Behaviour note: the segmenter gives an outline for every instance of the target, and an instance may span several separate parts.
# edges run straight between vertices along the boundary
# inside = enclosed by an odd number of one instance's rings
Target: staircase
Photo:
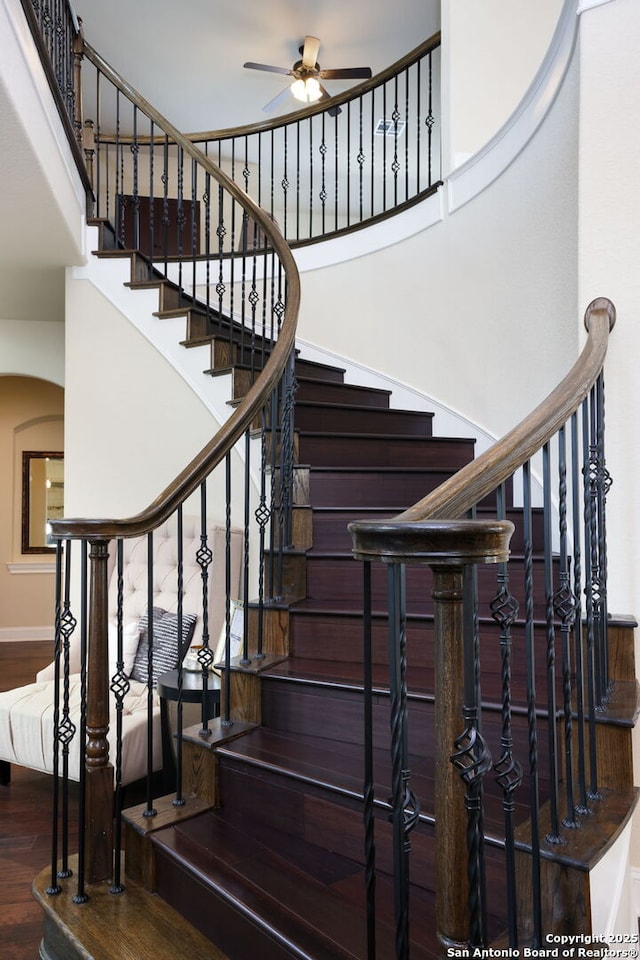
[[[343,383],[344,370],[296,360],[297,399],[295,417],[298,448],[296,522],[302,541],[290,552],[292,601],[280,605],[288,621],[289,655],[260,670],[262,725],[217,747],[217,806],[152,834],[157,892],[233,960],[284,958],[365,958],[364,853],[362,840],[363,646],[361,567],[351,557],[350,520],[394,515],[434,488],[473,457],[474,440],[433,437],[431,414],[390,409],[388,392]],[[410,615],[408,627],[411,788],[420,799],[422,815],[412,836],[411,957],[440,956],[433,915],[433,623],[428,572],[410,567],[407,579]],[[380,565],[374,576],[373,664],[376,797],[388,797],[391,780],[385,569]],[[383,803],[377,811],[377,957],[395,957],[390,829]],[[496,742],[500,737],[498,645],[494,638],[493,674],[487,645],[488,688],[484,724]],[[500,809],[496,786],[488,784],[486,831],[500,835]],[[486,605],[495,593],[495,569],[482,570],[480,600]],[[491,936],[496,937],[504,930],[505,916],[490,917]],[[500,860],[501,851],[488,849],[488,862]],[[524,697],[522,676],[513,688]]]

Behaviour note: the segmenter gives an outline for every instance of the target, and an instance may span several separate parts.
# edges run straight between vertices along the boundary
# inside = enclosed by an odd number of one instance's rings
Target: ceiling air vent
[[[406,125],[406,121],[402,120],[391,120],[379,119],[375,128],[374,133],[379,136],[398,137],[402,135]]]

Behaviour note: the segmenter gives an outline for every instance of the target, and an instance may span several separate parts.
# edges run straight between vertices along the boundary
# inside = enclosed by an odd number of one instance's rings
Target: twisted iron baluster
[[[597,484],[598,549],[600,578],[599,635],[599,696],[601,704],[605,704],[609,696],[610,688],[608,665],[608,643],[607,636],[608,614],[607,586],[606,512],[606,499],[613,482],[606,465],[605,454],[605,443],[604,374],[601,373],[596,384],[596,442],[598,467],[597,472]]]
[[[463,710],[464,730],[454,743],[454,752],[450,759],[458,771],[465,785],[465,806],[467,811],[468,895],[470,926],[470,943],[475,946],[486,945],[486,900],[484,884],[484,856],[482,802],[482,786],[484,777],[492,765],[492,757],[480,730],[479,706],[480,702],[479,683],[480,659],[476,596],[476,567],[466,566],[464,570],[464,676],[465,702]]]
[[[116,546],[116,568],[117,600],[116,620],[117,634],[117,660],[116,671],[111,679],[110,689],[114,696],[116,715],[115,793],[116,821],[115,827],[117,834],[116,847],[120,847],[120,839],[121,821],[120,814],[122,807],[122,733],[124,700],[130,689],[130,682],[125,670],[123,651],[124,581],[123,583],[124,548],[123,539],[118,539]],[[121,892],[122,888],[119,881],[120,871],[120,858],[117,857],[112,892]]]
[[[587,397],[583,403],[583,472],[584,494],[585,578],[586,612],[586,644],[587,674],[586,678],[588,706],[590,778],[588,797],[591,801],[601,799],[598,784],[596,740],[596,714],[598,707],[595,673],[595,620],[598,603],[598,588],[597,525],[595,513],[597,492],[595,487],[597,465],[593,464],[592,454],[591,433],[590,401]]]
[[[574,607],[576,678],[576,713],[578,740],[578,784],[580,796],[576,809],[576,814],[585,815],[589,814],[585,760],[586,755],[585,744],[584,675],[583,654],[584,641],[581,602],[582,566],[581,533],[580,462],[579,451],[579,423],[577,411],[572,415],[571,426],[572,509],[573,533],[573,580],[572,591]]]
[[[542,924],[539,821],[539,800],[535,674],[535,647],[534,624],[532,539],[531,488],[531,466],[528,460],[523,466],[523,508],[524,542],[525,598],[525,638],[527,685],[527,712],[529,759],[531,849],[533,936],[533,947],[540,947],[542,943]]]
[[[392,809],[394,871],[394,893],[396,932],[396,960],[409,960],[409,855],[411,847],[409,834],[418,821],[420,812],[419,803],[409,788],[410,772],[408,765],[408,726],[406,670],[406,601],[405,568],[403,564],[390,564],[388,572],[389,616],[389,662],[391,703]]]
[[[523,777],[522,765],[514,758],[511,719],[511,656],[512,642],[511,629],[517,618],[519,607],[517,600],[510,591],[508,565],[502,562],[498,569],[498,591],[490,605],[491,614],[500,629],[502,693],[502,715],[501,756],[494,766],[496,780],[503,792],[503,807],[505,827],[505,848],[507,887],[509,946],[517,947],[517,903],[515,895],[515,866],[514,821],[515,808],[514,793],[520,787]],[[497,490],[497,518],[505,520],[505,491],[504,484]]]
[[[547,732],[548,742],[550,831],[545,836],[547,843],[559,845],[565,842],[560,833],[558,805],[558,774],[556,712],[555,642],[552,538],[552,522],[550,459],[549,443],[543,446],[544,556],[545,606],[546,640]]]
[[[428,132],[427,137],[428,159],[428,184],[430,187],[433,182],[432,173],[432,144],[433,128],[435,121],[433,110],[433,97],[432,93],[433,85],[432,52],[430,52],[428,58],[428,110],[425,122]]]
[[[559,586],[553,600],[554,611],[560,621],[562,660],[565,758],[565,775],[567,814],[561,823],[568,828],[576,828],[580,826],[576,818],[574,794],[572,703],[570,634],[574,624],[576,611],[575,598],[570,583],[570,567],[567,548],[567,468],[565,426],[558,432],[559,456],[558,460],[559,478],[559,511],[560,557]]]

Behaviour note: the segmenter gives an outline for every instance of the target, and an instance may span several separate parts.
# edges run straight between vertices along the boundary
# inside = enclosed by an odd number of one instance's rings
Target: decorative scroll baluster
[[[321,204],[321,234],[324,235],[326,231],[326,203],[328,195],[326,188],[326,158],[327,148],[325,136],[325,120],[326,114],[321,114],[321,137],[319,147],[319,151],[321,158],[321,172],[320,176],[321,182],[319,197]]]
[[[522,782],[522,766],[514,756],[511,717],[511,660],[512,644],[511,629],[517,618],[519,607],[517,600],[510,591],[508,563],[500,563],[498,570],[498,591],[490,606],[492,617],[500,628],[502,696],[502,713],[501,756],[494,766],[497,781],[503,792],[503,806],[505,829],[505,854],[508,907],[507,911],[509,940],[510,947],[518,946],[518,932],[517,923],[514,820],[515,808],[514,794]],[[505,488],[503,483],[497,490],[497,518],[505,520]]]
[[[559,586],[554,598],[554,610],[560,621],[562,662],[565,762],[565,781],[567,813],[561,824],[568,828],[575,828],[579,826],[576,816],[576,809],[574,797],[573,742],[573,716],[571,674],[571,633],[575,620],[575,599],[570,583],[570,574],[567,544],[567,464],[565,428],[561,427],[558,436],[559,495],[558,500],[560,544],[560,557]]]
[[[486,920],[486,899],[483,850],[484,844],[482,806],[482,786],[484,777],[491,768],[492,758],[480,730],[479,708],[480,704],[479,674],[480,670],[479,643],[476,604],[477,591],[475,567],[465,566],[463,571],[464,583],[464,699],[463,718],[465,725],[463,732],[456,740],[451,761],[458,771],[466,787],[465,802],[467,813],[467,842],[468,860],[467,865],[469,916],[469,940],[472,945],[480,947],[487,944]]]
[[[196,560],[201,570],[202,592],[202,646],[198,653],[198,661],[201,667],[203,692],[202,705],[202,725],[199,731],[199,736],[205,739],[211,736],[206,706],[209,670],[212,666],[214,657],[210,647],[209,620],[209,568],[213,559],[213,552],[208,544],[207,523],[207,491],[206,482],[202,482],[200,489],[200,519],[201,527],[199,548],[196,554]],[[230,474],[230,459],[227,455],[226,462],[227,492],[227,502],[229,502]],[[227,612],[229,607],[229,602],[227,596]],[[227,677],[230,672],[226,670]]]

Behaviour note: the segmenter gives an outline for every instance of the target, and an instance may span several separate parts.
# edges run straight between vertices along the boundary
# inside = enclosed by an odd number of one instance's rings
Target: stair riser
[[[306,578],[307,600],[320,603],[344,605],[352,602],[354,611],[362,608],[363,577],[361,564],[348,555],[327,558],[311,554],[307,557]],[[409,565],[406,569],[407,599],[407,611],[416,614],[433,614],[432,591],[432,577],[428,568]],[[492,613],[488,607],[498,591],[497,579],[498,569],[496,565],[479,565],[477,573],[479,611],[481,617],[489,617]],[[374,609],[387,609],[388,572],[384,564],[372,564],[372,598]],[[544,561],[533,560],[534,618],[544,620],[546,613],[546,602],[544,588]],[[512,558],[510,565],[510,591],[517,600],[522,614],[525,608],[524,563],[520,558]]]
[[[296,394],[296,402],[307,401],[354,405],[383,409],[389,409],[389,391],[369,389],[354,385],[332,383],[319,380],[299,379]]]
[[[318,466],[327,465],[356,466],[428,467],[436,465],[458,468],[471,460],[473,455],[473,441],[450,441],[445,439],[433,438],[357,437],[359,438],[308,434],[301,431],[298,441],[298,459],[300,463],[308,463]]]
[[[295,361],[295,370],[296,376],[323,380],[334,383],[344,383],[344,369],[338,368],[328,365],[321,364],[298,357]]]
[[[359,508],[374,507],[378,508],[405,509],[434,489],[451,476],[451,471],[434,469],[417,472],[387,471],[376,471],[372,469],[364,471],[355,470],[346,472],[310,470],[309,498],[313,507],[329,507],[334,506]]]
[[[343,434],[362,434],[383,435],[396,434],[422,438],[431,436],[431,426],[432,418],[430,414],[396,410],[380,410],[365,408],[342,407],[334,405],[314,405],[298,402],[295,409],[295,426],[298,431],[325,432],[332,435]]]
[[[178,863],[161,850],[157,850],[158,894],[225,953],[229,960],[245,960],[249,957],[258,957],[262,960],[291,960],[301,955],[272,940],[266,931],[250,921],[230,903],[229,898],[205,888],[194,873]]]
[[[350,763],[353,790],[360,790],[362,765],[361,748],[364,742],[362,693],[332,687],[316,686],[266,678],[263,691],[264,726],[295,738],[300,735],[316,737],[325,743],[327,752],[326,763],[331,764],[331,740],[340,745],[350,744],[357,748]],[[408,703],[408,747],[413,772],[422,771],[422,776],[432,777],[431,765],[434,760],[433,726],[434,722],[434,703],[429,701],[410,699]],[[373,745],[390,757],[391,744],[390,725],[390,697],[378,693],[373,700]],[[501,755],[502,724],[499,710],[482,710],[483,735],[495,760]],[[526,771],[528,764],[527,717],[517,712],[512,718],[512,733],[518,758]],[[548,769],[545,751],[539,751],[539,777],[545,791],[548,780]],[[310,765],[316,765],[316,777],[321,780],[324,763],[315,758],[307,758]],[[539,719],[537,732],[541,745],[547,734],[546,721]],[[495,796],[502,796],[492,777],[485,780],[487,790]],[[517,799],[521,802],[527,801],[524,791]],[[461,716],[460,733],[464,728],[464,722]],[[390,785],[390,773],[384,788]]]
[[[347,616],[306,616],[293,613],[291,620],[291,640],[293,657],[314,661],[320,670],[323,662],[333,670],[341,663],[350,665],[362,661],[363,637],[362,620]],[[435,689],[434,679],[433,624],[428,620],[416,620],[409,618],[407,625],[407,644],[406,649],[409,689],[415,689],[412,681],[413,671],[419,670],[419,690],[433,694]],[[480,659],[482,667],[482,698],[485,702],[500,703],[502,696],[502,652],[498,627],[484,622],[480,627]],[[511,629],[512,648],[510,665],[512,705],[525,708],[527,701],[527,667],[524,655],[525,645],[525,626],[519,621]],[[375,617],[372,624],[372,656],[376,674],[373,681],[379,686],[388,686],[388,631],[386,619]],[[539,694],[546,690],[547,678],[547,659],[543,654],[546,644],[545,626],[540,623],[536,626],[535,636],[539,651],[535,663],[535,683]],[[555,674],[558,706],[562,703],[562,653],[559,634],[556,634],[556,655]],[[572,649],[570,661],[574,662],[574,654]]]

